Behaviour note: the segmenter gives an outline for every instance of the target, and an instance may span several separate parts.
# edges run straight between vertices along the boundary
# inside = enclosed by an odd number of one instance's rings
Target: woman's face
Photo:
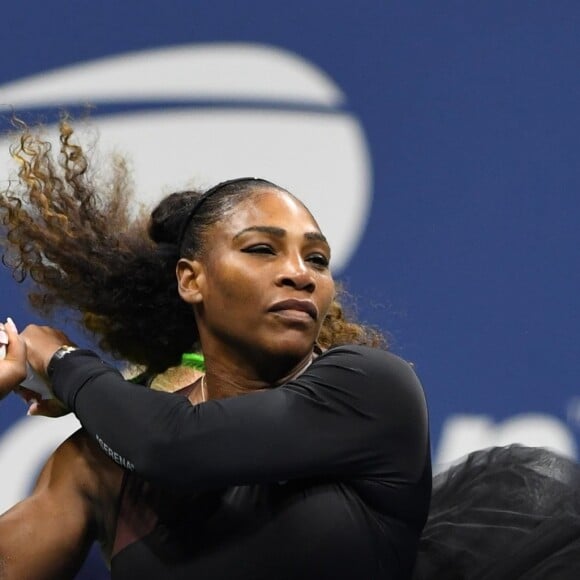
[[[334,283],[329,269],[330,249],[315,220],[300,202],[285,192],[270,188],[259,188],[255,194],[240,202],[232,213],[212,226],[208,233],[204,257],[192,263],[191,275],[180,276],[182,298],[197,305],[196,312],[204,352],[227,349],[244,354],[301,360],[310,353],[335,292]]]

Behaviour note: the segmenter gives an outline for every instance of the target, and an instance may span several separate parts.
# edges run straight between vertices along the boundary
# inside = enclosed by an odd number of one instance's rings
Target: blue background
[[[394,351],[413,361],[428,393],[435,448],[446,417],[460,413],[490,415],[496,422],[522,413],[541,412],[559,419],[578,441],[578,426],[566,416],[571,399],[578,395],[580,256],[580,146],[580,4],[573,1],[442,1],[432,2],[316,0],[183,2],[152,0],[84,3],[59,1],[11,3],[3,8],[0,85],[41,71],[134,50],[199,42],[234,41],[270,44],[300,54],[330,75],[347,96],[349,110],[363,123],[372,157],[374,183],[371,214],[361,242],[341,278],[356,297],[361,318],[391,332]],[[0,274],[1,316],[12,315],[22,323],[35,318],[25,306],[22,289],[2,270]],[[19,403],[7,399],[0,410],[0,432],[23,413]]]

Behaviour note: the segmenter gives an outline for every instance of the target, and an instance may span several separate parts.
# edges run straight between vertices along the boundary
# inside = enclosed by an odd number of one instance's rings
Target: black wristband
[[[52,375],[54,374],[54,367],[57,362],[66,356],[75,351],[79,350],[78,348],[70,345],[63,345],[54,353],[49,362],[47,366],[46,373],[49,379],[52,379]]]

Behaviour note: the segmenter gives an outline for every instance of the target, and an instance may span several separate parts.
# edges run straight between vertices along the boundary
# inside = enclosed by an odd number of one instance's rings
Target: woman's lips
[[[269,309],[269,311],[277,313],[284,316],[299,319],[307,319],[309,318],[315,320],[318,318],[318,311],[314,303],[308,300],[287,299],[278,302],[272,305]]]

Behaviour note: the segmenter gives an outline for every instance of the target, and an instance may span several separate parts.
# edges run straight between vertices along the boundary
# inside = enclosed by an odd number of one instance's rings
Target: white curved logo
[[[127,54],[69,67],[0,86],[0,108],[18,110],[42,107],[72,107],[90,103],[98,106],[91,122],[99,131],[100,149],[120,152],[131,160],[136,189],[141,200],[149,205],[158,201],[163,194],[189,186],[206,187],[222,180],[246,175],[265,177],[290,190],[304,201],[318,220],[333,248],[333,266],[335,273],[343,269],[354,251],[363,232],[371,201],[371,170],[369,153],[363,130],[356,118],[344,110],[345,96],[325,73],[297,55],[269,46],[245,44],[192,45]],[[8,169],[8,142],[0,139],[0,148],[6,161],[0,167],[5,176]]]

